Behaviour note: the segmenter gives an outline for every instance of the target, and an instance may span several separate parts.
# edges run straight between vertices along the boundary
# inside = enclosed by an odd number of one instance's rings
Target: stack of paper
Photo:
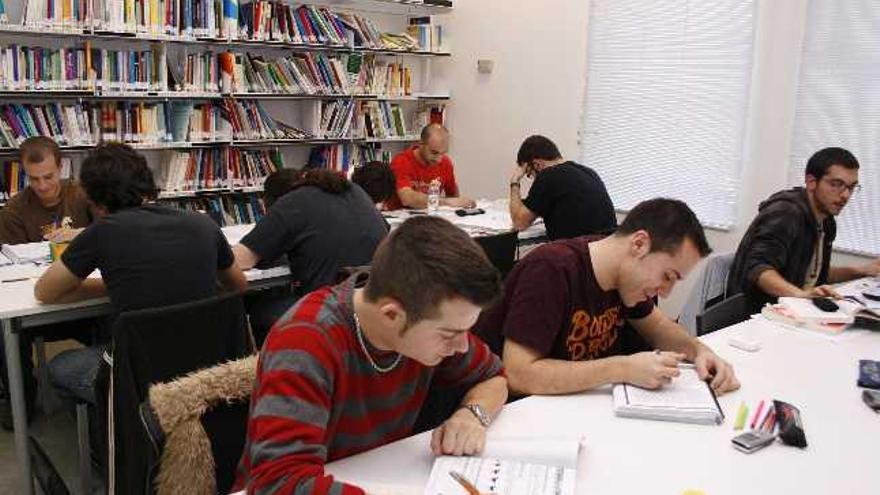
[[[45,241],[41,242],[20,244],[4,244],[1,251],[6,257],[14,263],[48,263],[50,259],[49,243]]]

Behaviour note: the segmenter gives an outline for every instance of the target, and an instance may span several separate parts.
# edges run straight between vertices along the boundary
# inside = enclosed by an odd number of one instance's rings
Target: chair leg
[[[92,483],[91,476],[91,453],[89,435],[88,404],[80,402],[76,406],[77,431],[79,454],[79,480],[80,494],[87,495],[90,493]]]
[[[51,396],[49,392],[50,387],[49,382],[45,343],[43,336],[34,338],[34,346],[36,351],[37,381],[37,388],[40,405],[44,413],[47,414],[51,411]]]

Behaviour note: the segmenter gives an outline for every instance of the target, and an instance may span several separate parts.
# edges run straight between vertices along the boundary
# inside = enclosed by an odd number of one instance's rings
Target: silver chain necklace
[[[373,369],[380,373],[387,373],[397,367],[401,360],[402,355],[398,353],[394,361],[386,367],[382,367],[374,360],[367,347],[364,340],[363,333],[357,314],[353,312],[353,314],[356,326],[356,334],[360,345]]]

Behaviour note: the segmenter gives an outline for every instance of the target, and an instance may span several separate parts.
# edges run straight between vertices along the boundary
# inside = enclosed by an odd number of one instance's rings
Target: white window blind
[[[705,225],[727,229],[735,222],[745,122],[748,107],[755,11],[754,1],[747,0],[592,0],[589,22],[587,76],[582,127],[580,135],[580,157],[583,163],[596,169],[602,177],[618,210],[628,210],[643,200],[659,196],[673,197],[686,201]]]
[[[796,104],[789,177],[791,185],[803,185],[805,163],[815,151],[828,146],[841,146],[852,152],[860,162],[859,179],[862,187],[837,218],[838,230],[835,247],[850,252],[880,256],[880,3],[872,0],[852,1],[810,0],[808,9]]]

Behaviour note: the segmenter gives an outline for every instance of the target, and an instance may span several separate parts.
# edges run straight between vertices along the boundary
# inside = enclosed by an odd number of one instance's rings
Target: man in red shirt
[[[419,144],[400,153],[392,159],[391,166],[396,178],[396,194],[386,202],[385,210],[405,208],[423,209],[427,208],[427,195],[431,181],[438,180],[441,187],[440,205],[462,208],[470,208],[476,205],[472,199],[460,196],[454,173],[452,161],[446,154],[448,150],[449,133],[446,128],[438,124],[430,124],[422,129]]]
[[[337,286],[321,288],[301,298],[272,328],[261,350],[251,402],[246,443],[238,470],[236,487],[250,494],[333,495],[364,495],[362,488],[339,481],[324,471],[324,464],[409,436],[432,384],[451,390],[467,390],[458,410],[433,432],[429,447],[434,454],[473,455],[483,451],[487,427],[507,399],[507,383],[500,360],[469,330],[482,310],[500,294],[500,277],[478,245],[463,231],[439,217],[410,218],[383,240],[373,257],[370,273],[358,273]]]

